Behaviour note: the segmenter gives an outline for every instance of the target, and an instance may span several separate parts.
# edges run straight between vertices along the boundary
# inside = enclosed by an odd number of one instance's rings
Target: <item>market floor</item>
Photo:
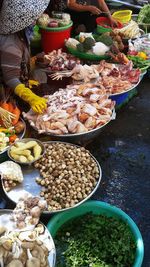
[[[99,188],[93,197],[93,199],[102,200],[121,208],[130,215],[132,219],[136,222],[143,236],[145,248],[145,254],[143,267],[150,267],[150,258],[149,254],[150,248],[150,172],[150,96],[149,79],[145,78],[139,86],[139,94],[131,100],[125,107],[118,111],[116,120],[110,123],[97,139],[90,143],[87,147],[99,161],[101,165],[103,173],[102,180]],[[0,203],[0,208],[10,208],[13,206],[8,202],[1,196]],[[47,223],[49,218],[44,216],[41,220],[45,223]]]
[[[100,187],[93,198],[107,202],[121,208],[130,215],[132,219],[136,222],[143,236],[145,248],[145,255],[142,267],[150,267],[150,257],[149,253],[150,249],[150,94],[149,81],[147,77],[139,86],[139,94],[130,101],[126,107],[118,111],[116,120],[92,143],[88,147],[95,157],[97,158],[101,165],[103,173],[102,180]]]

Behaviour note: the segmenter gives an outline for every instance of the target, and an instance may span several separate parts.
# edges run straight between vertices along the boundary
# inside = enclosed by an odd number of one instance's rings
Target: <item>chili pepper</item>
[[[13,134],[15,135],[11,135],[9,138],[9,142],[12,143],[18,138],[17,135]]]

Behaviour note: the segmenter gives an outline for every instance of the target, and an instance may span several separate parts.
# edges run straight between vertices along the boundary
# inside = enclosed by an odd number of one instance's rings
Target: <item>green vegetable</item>
[[[95,37],[95,39],[97,42],[101,42],[108,46],[111,46],[113,44],[113,40],[110,36],[103,34],[101,35],[99,35]]]
[[[120,220],[113,218],[109,218],[105,216],[99,215],[86,214],[87,215],[77,218],[73,221],[71,221],[63,226],[57,234],[55,238],[55,243],[57,250],[57,258],[56,267],[121,267],[130,267],[134,264],[136,246],[131,232],[129,228],[125,223]]]
[[[84,52],[84,47],[82,43],[79,43],[79,45],[78,43],[76,47],[79,52]]]
[[[82,42],[85,51],[87,51],[91,49],[95,44],[95,40],[93,38],[89,37],[88,37],[86,38],[85,39],[83,43]]]
[[[150,66],[150,60],[145,60],[138,56],[130,56],[129,54],[128,59],[131,60],[132,60],[133,64],[133,65],[135,68],[144,69],[148,69]]]
[[[88,37],[86,38],[85,38],[84,42],[81,43],[76,46],[78,51],[81,52],[86,52],[90,50],[95,44],[95,40],[93,38],[89,37]]]
[[[141,9],[138,15],[138,21],[137,19],[138,23],[141,23],[150,24],[150,4],[146,4],[148,5],[144,5]]]

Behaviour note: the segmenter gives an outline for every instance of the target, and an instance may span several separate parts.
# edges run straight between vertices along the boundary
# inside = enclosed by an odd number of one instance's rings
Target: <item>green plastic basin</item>
[[[97,61],[98,59],[98,61],[103,60],[109,59],[111,57],[107,55],[103,55],[99,56],[94,54],[84,53],[86,52],[80,52],[77,50],[70,47],[68,47],[66,46],[67,49],[69,53],[81,59]]]
[[[70,220],[85,214],[91,212],[94,214],[102,214],[108,217],[113,217],[118,218],[122,220],[128,224],[135,239],[136,245],[137,245],[135,261],[133,266],[131,267],[141,267],[142,265],[144,254],[144,246],[142,237],[140,232],[137,226],[131,218],[124,212],[120,209],[104,202],[98,201],[87,201],[87,202],[83,204],[78,207],[65,212],[59,213],[60,214],[54,216],[49,222],[47,226],[48,229],[54,238],[61,226]]]
[[[52,27],[54,28],[50,27],[43,27],[39,25],[38,24],[39,29],[45,30],[49,32],[60,32],[65,30],[71,27],[72,27],[73,23],[71,20],[70,24],[66,25],[67,26],[57,27]]]

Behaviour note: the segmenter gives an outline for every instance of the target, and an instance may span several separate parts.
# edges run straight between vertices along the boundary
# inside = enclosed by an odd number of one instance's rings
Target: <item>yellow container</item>
[[[121,11],[114,12],[112,15],[113,18],[122,23],[127,23],[131,20],[132,10],[119,10]]]

